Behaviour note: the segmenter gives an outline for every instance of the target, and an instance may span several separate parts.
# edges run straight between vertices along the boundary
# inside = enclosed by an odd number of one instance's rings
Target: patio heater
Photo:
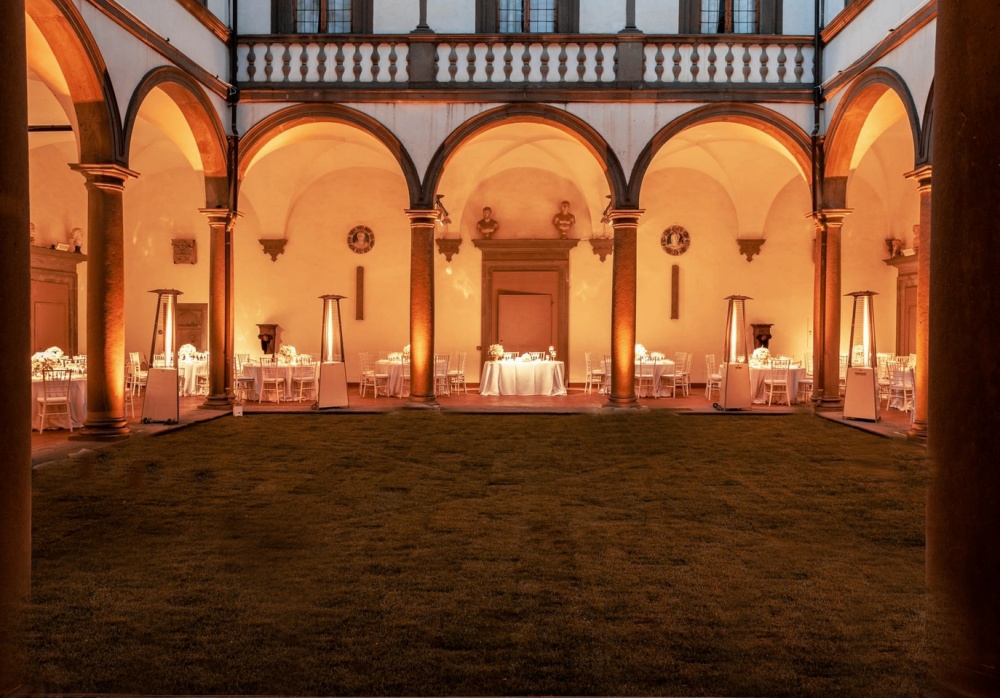
[[[845,294],[854,298],[850,340],[851,351],[849,355],[844,400],[844,418],[873,421],[879,421],[879,406],[875,333],[873,299],[875,292],[869,291],[862,291]]]
[[[142,411],[142,423],[152,422],[177,423],[179,419],[179,403],[176,320],[177,306],[177,298],[182,292],[171,289],[157,289],[149,292],[158,294],[144,400]]]
[[[320,409],[336,407],[349,407],[348,398],[345,356],[343,341],[340,300],[346,297],[330,294],[319,297],[323,300],[323,311],[319,381],[317,400],[312,409]]]
[[[728,305],[724,355],[726,364],[723,371],[719,402],[713,406],[720,410],[750,410],[752,403],[750,373],[749,369],[746,324],[745,303],[750,297],[735,295],[727,297]]]

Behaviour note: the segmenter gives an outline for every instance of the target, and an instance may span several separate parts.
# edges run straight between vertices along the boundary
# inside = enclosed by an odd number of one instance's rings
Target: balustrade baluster
[[[256,45],[253,44],[248,45],[247,62],[247,69],[248,81],[253,82],[257,71],[255,64],[256,58]]]
[[[692,82],[697,82],[697,77],[700,71],[699,63],[700,57],[698,50],[698,44],[694,44],[692,48],[691,61],[691,70]]]
[[[512,52],[512,44],[505,44],[504,65],[503,69],[506,82],[510,82],[513,70],[512,63],[513,59]]]
[[[707,56],[708,64],[708,72],[709,82],[715,83],[715,77],[718,71],[717,62],[718,57],[715,48],[715,44],[711,44],[708,57]]]
[[[586,72],[586,57],[585,44],[579,44],[579,49],[577,57],[577,67],[578,81],[583,82]]]
[[[344,60],[345,62],[344,48],[344,44],[337,44],[337,50],[335,56],[335,81],[339,83],[343,81],[343,76],[345,71]]]
[[[524,82],[528,82],[529,80],[531,69],[531,63],[530,44],[526,42],[521,56],[522,65],[521,70]]]
[[[777,70],[779,82],[784,83],[787,70],[786,65],[787,57],[785,51],[785,45],[781,43],[778,58],[778,68]]]
[[[559,76],[559,82],[562,83],[566,82],[566,76],[568,68],[567,64],[568,54],[567,49],[569,44],[562,44],[558,57],[558,67],[557,71]]]
[[[301,82],[305,82],[309,71],[308,61],[309,63],[308,46],[309,45],[303,44],[301,48],[299,73]]]
[[[804,61],[803,46],[802,44],[796,44],[796,49],[794,74],[797,82],[801,84],[804,73],[804,69],[803,65]]]
[[[542,43],[542,50],[540,58],[541,63],[540,64],[541,82],[547,82],[549,71],[549,64],[548,43]]]
[[[678,82],[682,70],[681,66],[682,56],[679,44],[674,44],[674,51],[672,57],[672,61],[673,65],[671,70],[674,82]]]
[[[654,69],[655,81],[660,84],[663,80],[663,78],[665,57],[663,51],[663,44],[657,44],[655,53],[654,54]]]
[[[282,82],[289,82],[289,78],[291,73],[291,57],[290,44],[285,44],[283,53],[282,54]]]
[[[353,68],[354,82],[359,82],[361,78],[362,70],[361,64],[362,62],[361,44],[354,44],[353,47],[354,51],[353,58]]]
[[[389,57],[389,66],[388,70],[390,82],[395,82],[398,71],[397,61],[398,59],[396,48],[397,42],[393,41],[388,45],[390,46]]]
[[[751,71],[750,62],[751,64],[750,44],[744,44],[743,63],[743,68],[742,72],[743,76],[743,82],[746,83],[750,81]]]
[[[326,70],[327,70],[326,63],[327,58],[326,49],[326,44],[319,44],[317,56],[317,73],[319,82],[325,82]]]
[[[377,82],[380,71],[380,62],[381,58],[380,51],[380,45],[373,42],[372,47],[371,62],[372,60],[371,73],[371,82]]]
[[[469,82],[473,82],[475,77],[477,56],[475,51],[476,45],[470,43],[467,58],[467,73]]]
[[[595,69],[596,81],[600,82],[603,75],[604,69],[603,63],[604,61],[603,45],[601,43],[596,44],[595,63]]]
[[[457,70],[457,65],[458,57],[456,45],[450,45],[450,50],[448,56],[449,65],[448,68],[449,82],[456,82]]]
[[[733,61],[734,63],[733,44],[732,42],[727,42],[727,51],[725,58],[726,65],[724,70],[726,77],[726,82],[731,84],[734,71]]]
[[[769,59],[768,49],[767,45],[761,44],[760,68],[759,72],[761,78],[761,82],[767,82],[767,77],[769,73],[768,63]]]
[[[494,62],[495,60],[495,55],[493,49],[493,43],[486,44],[485,63],[485,73],[487,82],[492,82],[493,77],[495,70]]]
[[[273,73],[273,64],[272,66],[273,56],[270,43],[268,45],[264,57],[265,62],[264,73],[266,82],[271,82],[271,78]]]

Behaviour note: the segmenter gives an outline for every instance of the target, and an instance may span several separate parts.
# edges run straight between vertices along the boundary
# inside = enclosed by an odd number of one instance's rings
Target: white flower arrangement
[[[649,353],[649,358],[654,361],[661,361],[665,360],[666,356],[661,352],[654,352]]]
[[[503,347],[500,343],[489,345],[488,354],[492,360],[497,361],[503,358],[505,352]]]
[[[636,360],[641,360],[645,359],[648,355],[646,348],[642,344],[638,343],[635,346],[635,356]]]
[[[411,352],[411,348],[410,344],[407,344],[403,349],[402,355],[404,359],[409,359]]]
[[[750,358],[750,364],[755,367],[760,367],[766,364],[770,361],[771,356],[768,348],[761,346],[753,351]]]
[[[188,343],[181,346],[178,350],[178,355],[180,359],[184,360],[191,359],[197,352],[196,347],[192,344]]]
[[[32,373],[39,374],[44,371],[54,368],[59,361],[63,358],[64,352],[58,346],[52,346],[42,352],[35,353],[32,357]]]
[[[528,362],[533,361],[533,358],[531,354],[526,352],[527,353],[523,353],[517,358],[521,361],[524,362]]]
[[[278,351],[278,356],[288,362],[293,362],[297,355],[296,348],[291,345],[283,344]]]
[[[388,355],[388,360],[395,362],[401,362],[404,356],[403,352],[390,352]]]

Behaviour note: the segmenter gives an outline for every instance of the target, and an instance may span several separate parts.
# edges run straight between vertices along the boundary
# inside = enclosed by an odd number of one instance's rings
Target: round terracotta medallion
[[[677,256],[682,254],[688,250],[690,243],[690,234],[686,229],[679,225],[675,225],[667,228],[661,235],[660,243],[666,253]]]
[[[361,254],[366,253],[372,249],[374,245],[375,239],[373,231],[365,225],[360,225],[351,229],[347,237],[347,242],[350,249],[356,253]]]

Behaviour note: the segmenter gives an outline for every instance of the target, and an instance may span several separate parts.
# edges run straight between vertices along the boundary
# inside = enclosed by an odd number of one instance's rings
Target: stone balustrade
[[[329,85],[344,89],[455,88],[538,87],[575,89],[652,87],[657,89],[690,88],[717,85],[722,89],[756,88],[811,90],[813,79],[813,46],[809,37],[756,36],[696,36],[518,35],[349,36],[311,35],[297,36],[263,35],[240,37],[238,49],[238,79],[243,89],[272,88],[294,89],[296,84]]]

